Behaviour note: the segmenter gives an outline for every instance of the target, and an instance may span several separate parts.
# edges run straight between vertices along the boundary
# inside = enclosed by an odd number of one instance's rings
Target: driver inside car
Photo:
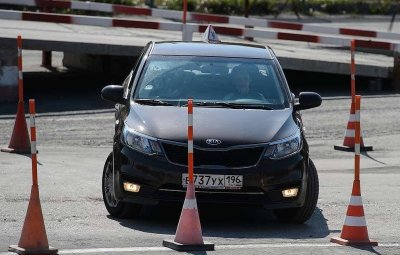
[[[231,100],[250,99],[254,99],[262,101],[266,100],[264,96],[260,93],[251,90],[251,78],[247,70],[241,66],[237,66],[232,69],[232,70],[230,74],[232,83],[233,83],[235,91],[231,93],[230,93],[224,97],[224,100]]]

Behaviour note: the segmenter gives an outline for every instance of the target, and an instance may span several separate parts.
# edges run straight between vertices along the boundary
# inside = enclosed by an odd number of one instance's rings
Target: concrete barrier
[[[18,77],[17,54],[17,49],[16,44],[17,46],[16,40],[8,40],[1,44],[0,53],[0,102],[13,102],[17,101],[18,95]]]
[[[321,33],[333,35],[339,35],[363,37],[392,40],[400,40],[400,34],[391,32],[378,31],[338,27],[331,27],[322,25],[308,24],[304,24],[296,22],[289,22],[265,19],[263,18],[250,18],[235,16],[208,14],[191,12],[187,12],[187,21],[198,22],[217,23],[221,23],[254,27],[274,28],[276,29],[293,30],[316,33]],[[53,0],[0,0],[0,4],[5,4],[17,6],[30,6],[50,10],[56,8],[89,11],[96,11],[115,14],[120,14],[139,15],[171,19],[182,21],[182,13],[181,11],[150,8],[113,4],[101,3],[86,1],[87,2],[77,1]]]

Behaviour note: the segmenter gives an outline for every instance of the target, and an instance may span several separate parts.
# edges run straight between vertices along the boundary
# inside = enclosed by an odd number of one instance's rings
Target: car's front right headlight
[[[125,124],[124,128],[123,129],[123,134],[122,139],[124,144],[137,151],[147,154],[159,154],[159,155],[163,154],[160,146],[156,138],[151,137],[140,133],[130,128]]]
[[[302,142],[301,137],[300,130],[297,130],[295,134],[284,139],[273,142],[269,144],[265,153],[264,156],[269,158],[272,159],[279,159],[283,158],[288,157],[300,151],[302,147]]]

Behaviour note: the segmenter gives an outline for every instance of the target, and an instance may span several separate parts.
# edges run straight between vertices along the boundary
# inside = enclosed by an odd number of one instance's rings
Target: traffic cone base
[[[51,247],[49,247],[45,249],[26,249],[19,247],[16,245],[10,245],[8,251],[23,255],[26,254],[35,254],[41,255],[41,254],[45,255],[50,254],[58,254],[58,249]]]
[[[334,243],[335,243],[346,246],[378,246],[378,242],[377,241],[369,240],[370,239],[364,240],[348,240],[338,237],[332,237],[330,241]]]
[[[177,251],[214,251],[215,249],[215,245],[212,243],[207,242],[203,242],[203,244],[183,244],[176,242],[172,240],[163,240],[163,246]]]
[[[348,152],[354,152],[354,146],[352,147],[345,146],[339,145],[334,145],[334,149],[336,150]],[[367,151],[373,151],[373,147],[371,146],[361,146],[360,149],[360,151],[364,152]]]
[[[1,152],[14,153],[18,153],[18,150],[16,150],[12,148],[1,148],[0,150]]]
[[[202,234],[201,226],[199,216],[197,208],[197,202],[195,196],[195,188],[193,183],[189,183],[187,187],[186,195],[183,206],[176,232],[174,240],[163,240],[163,246],[179,251],[210,251],[214,250],[214,244],[210,243],[206,243],[203,241]]]

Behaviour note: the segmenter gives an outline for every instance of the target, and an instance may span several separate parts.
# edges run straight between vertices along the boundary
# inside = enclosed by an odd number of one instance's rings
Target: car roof
[[[151,55],[164,55],[187,56],[205,56],[228,57],[248,58],[267,59],[271,59],[273,58],[271,54],[265,46],[252,44],[228,43],[217,43],[195,42],[155,42]]]

